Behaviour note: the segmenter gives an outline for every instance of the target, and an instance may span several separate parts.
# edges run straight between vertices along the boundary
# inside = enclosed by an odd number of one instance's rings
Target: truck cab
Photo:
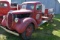
[[[0,15],[3,16],[1,15],[5,15],[11,10],[16,10],[20,9],[20,5],[19,5],[16,3],[11,3],[11,4],[7,1],[0,1]]]
[[[3,1],[1,0],[0,3],[0,24],[1,24],[3,17],[3,15],[7,15],[8,12],[14,10],[20,10],[21,7],[19,7],[21,6],[15,3],[11,3],[11,4],[7,1]],[[15,6],[14,7],[14,5],[15,5]]]
[[[5,16],[10,9],[10,6],[8,2],[6,1],[0,1],[0,15],[1,17],[4,13]]]
[[[0,1],[0,25],[3,18],[3,15],[6,15],[10,9],[10,6],[8,2],[6,1]]]
[[[43,22],[43,20],[42,17],[43,15],[42,15],[42,4],[39,1],[30,1],[30,2],[24,2],[22,3],[22,6],[20,10],[15,10],[15,11],[8,12],[8,14],[4,16],[3,20],[2,20],[2,25],[3,25],[4,29],[7,28],[7,31],[9,29],[9,30],[12,30],[10,32],[13,32],[16,31],[20,35],[21,34],[21,36],[24,40],[28,40],[31,36],[33,31],[39,27],[39,25],[41,25],[43,23],[49,21],[47,19],[45,19],[46,21]],[[7,32],[8,32],[8,31]]]
[[[24,9],[32,11],[31,16],[33,18],[37,21],[37,25],[38,24],[43,20],[41,19],[42,13],[42,7],[41,3],[37,1],[38,2],[26,2],[22,3],[22,9]]]

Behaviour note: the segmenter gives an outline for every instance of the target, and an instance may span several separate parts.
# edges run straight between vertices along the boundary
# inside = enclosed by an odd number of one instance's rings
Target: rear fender
[[[16,30],[18,33],[22,33],[26,30],[27,26],[31,23],[33,23],[36,29],[38,27],[36,21],[32,18],[25,18],[23,19],[21,24],[17,24],[16,26]]]

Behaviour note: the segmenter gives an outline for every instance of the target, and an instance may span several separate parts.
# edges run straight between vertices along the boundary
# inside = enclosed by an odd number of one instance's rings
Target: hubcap
[[[27,37],[31,36],[33,29],[32,27],[28,27],[26,31],[26,35]]]

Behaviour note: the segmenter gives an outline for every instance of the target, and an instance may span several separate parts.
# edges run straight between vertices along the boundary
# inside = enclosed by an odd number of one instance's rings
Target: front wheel
[[[21,35],[24,40],[29,40],[31,38],[34,28],[33,29],[33,24],[29,24],[26,29]]]

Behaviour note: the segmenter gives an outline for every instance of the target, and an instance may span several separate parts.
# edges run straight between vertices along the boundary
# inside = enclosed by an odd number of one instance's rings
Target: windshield
[[[22,9],[28,9],[33,10],[34,8],[34,4],[23,4],[22,7]]]
[[[0,2],[0,7],[7,7],[7,4],[5,3]]]

